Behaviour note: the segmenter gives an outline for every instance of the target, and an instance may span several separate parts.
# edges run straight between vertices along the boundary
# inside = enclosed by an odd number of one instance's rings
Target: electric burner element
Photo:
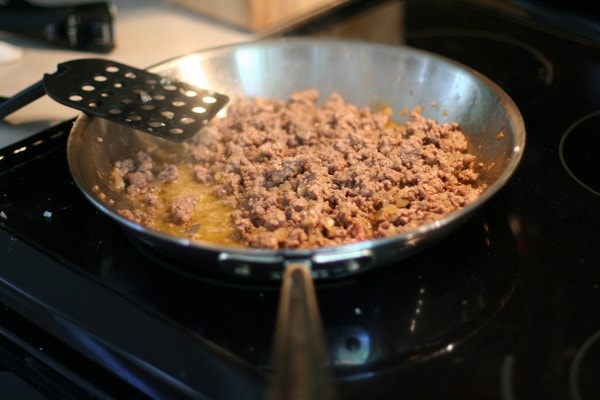
[[[459,61],[473,68],[488,77],[505,90],[512,96],[535,93],[552,84],[554,77],[553,65],[543,53],[526,43],[504,35],[474,30],[450,29],[436,29],[413,32],[407,37],[411,44]]]
[[[600,110],[583,117],[570,126],[560,140],[559,151],[560,157],[562,164],[572,178],[586,189],[600,197]]]
[[[597,331],[586,340],[577,351],[570,368],[569,375],[570,392],[573,400],[589,400],[596,399],[600,390],[600,369],[598,368],[600,357],[600,331]]]

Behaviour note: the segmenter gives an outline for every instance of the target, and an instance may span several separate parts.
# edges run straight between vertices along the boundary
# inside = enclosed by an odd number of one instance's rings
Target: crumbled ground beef
[[[481,192],[476,186],[475,157],[467,153],[467,140],[457,123],[438,124],[413,111],[405,127],[392,123],[386,110],[374,111],[349,104],[335,93],[321,106],[316,105],[319,95],[315,89],[294,93],[287,101],[257,98],[242,99],[229,107],[227,118],[213,120],[188,146],[182,161],[192,163],[194,176],[199,184],[211,185],[215,194],[235,209],[231,218],[241,238],[248,246],[260,248],[309,248],[335,245],[397,234],[441,218],[475,200]],[[155,180],[168,182],[178,178],[177,166],[166,165],[159,171],[149,155],[141,152],[134,160],[124,160],[116,163],[112,176],[117,185],[120,181],[131,195],[147,194],[148,182]],[[176,223],[188,222],[194,205],[194,198],[177,198],[170,207],[169,219]],[[122,214],[142,223],[149,218],[139,216],[139,211],[124,210]]]
[[[194,208],[197,202],[197,198],[193,196],[188,195],[186,196],[178,197],[171,202],[169,210],[169,219],[176,223],[184,223],[189,222],[191,218],[194,211]]]

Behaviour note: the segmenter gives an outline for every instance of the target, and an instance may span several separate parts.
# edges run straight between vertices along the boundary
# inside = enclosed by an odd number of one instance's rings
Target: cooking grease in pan
[[[392,122],[389,108],[374,110],[356,107],[334,93],[322,105],[318,105],[319,94],[314,88],[292,94],[287,101],[259,98],[241,99],[230,106],[226,117],[213,121],[185,147],[185,152],[176,158],[141,152],[129,159],[118,161],[111,175],[112,182],[134,199],[135,209],[119,209],[118,213],[137,223],[177,236],[223,244],[275,249],[282,248],[314,248],[395,235],[444,217],[476,199],[481,191],[477,184],[476,159],[467,150],[467,140],[457,123],[440,124],[413,111],[405,126]]]

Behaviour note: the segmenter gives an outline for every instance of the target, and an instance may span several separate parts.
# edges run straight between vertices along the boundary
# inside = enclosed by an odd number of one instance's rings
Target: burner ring
[[[569,372],[569,382],[571,397],[575,400],[581,400],[585,398],[582,394],[583,384],[582,386],[581,369],[582,365],[586,357],[595,344],[600,341],[600,329],[586,339],[582,345],[578,350],[572,362]]]
[[[434,52],[458,61],[473,68],[488,77],[504,89],[512,97],[530,98],[532,93],[540,93],[543,89],[553,84],[555,75],[553,62],[543,52],[528,44],[505,35],[498,34],[477,30],[444,28],[442,29],[432,29],[410,32],[407,37],[408,44]]]
[[[600,196],[600,179],[598,176],[598,168],[594,166],[598,159],[598,149],[600,145],[600,137],[597,133],[600,126],[600,109],[579,119],[568,128],[561,138],[559,145],[559,154],[561,163],[569,175],[580,185],[597,196]]]

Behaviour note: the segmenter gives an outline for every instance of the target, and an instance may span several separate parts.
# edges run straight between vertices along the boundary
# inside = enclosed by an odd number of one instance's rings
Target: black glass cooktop
[[[502,86],[521,108],[527,129],[527,143],[523,161],[513,178],[495,198],[453,235],[410,259],[349,279],[317,283],[317,294],[338,395],[345,399],[594,399],[600,396],[600,265],[600,153],[600,48],[598,44],[531,24],[521,16],[491,12],[470,2],[406,1],[406,44],[444,55],[476,69]],[[192,276],[142,245],[89,204],[72,181],[66,161],[65,147],[70,121],[0,151],[0,305],[0,371],[9,372],[32,386],[44,398],[264,398],[270,384],[271,351],[279,290],[277,283],[239,281],[207,273]]]

